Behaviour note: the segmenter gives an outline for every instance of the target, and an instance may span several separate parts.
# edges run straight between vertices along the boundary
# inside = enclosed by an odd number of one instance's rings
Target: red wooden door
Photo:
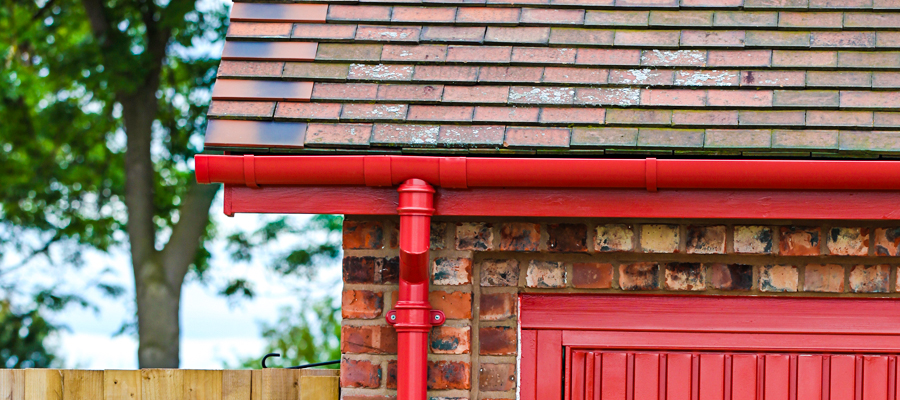
[[[707,353],[607,351],[575,350],[571,353],[569,395],[572,400],[814,400],[832,399],[895,400],[897,391],[896,356],[756,353]]]
[[[520,299],[521,347],[520,400],[884,400],[900,400],[900,378],[897,364],[900,351],[900,299],[849,299],[651,296],[522,295]]]

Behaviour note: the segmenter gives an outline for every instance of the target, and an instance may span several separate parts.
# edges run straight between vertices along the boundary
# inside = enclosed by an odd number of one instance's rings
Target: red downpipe
[[[444,321],[444,315],[441,311],[432,309],[428,300],[429,286],[429,272],[430,220],[434,211],[433,204],[434,189],[425,181],[417,179],[409,179],[399,187],[399,203],[398,212],[400,216],[399,242],[400,250],[400,275],[398,300],[394,309],[386,315],[387,322],[394,326],[398,335],[398,400],[426,400],[428,334],[433,326],[441,325]]]
[[[900,162],[890,161],[758,160],[602,159],[548,159],[388,156],[237,156],[197,155],[195,168],[198,182],[234,184],[255,187],[259,185],[342,185],[395,186],[410,179],[420,179],[431,185],[454,189],[489,187],[599,188],[645,188],[651,191],[659,189],[878,190],[897,190],[900,179]]]

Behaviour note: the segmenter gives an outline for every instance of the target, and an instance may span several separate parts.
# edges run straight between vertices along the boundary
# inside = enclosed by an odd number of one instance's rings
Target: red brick
[[[873,124],[873,112],[857,112],[835,111],[815,111],[811,110],[807,112],[807,119],[806,124],[809,126],[836,126],[859,127],[871,127]]]
[[[771,87],[803,87],[809,73],[802,71],[743,71],[741,75],[741,86]]]
[[[511,355],[516,354],[517,348],[517,344],[516,329],[508,327],[482,327],[479,329],[480,355]]]
[[[599,49],[581,48],[577,50],[576,64],[589,65],[640,65],[641,61],[641,51],[636,49]]]
[[[462,121],[466,122],[471,121],[475,107],[467,106],[443,106],[421,105],[411,105],[409,109],[407,120],[412,121],[436,121],[440,122],[447,121]]]
[[[469,354],[471,346],[471,327],[467,326],[459,327],[443,326],[439,326],[432,329],[430,336],[430,349],[433,354]]]
[[[715,225],[713,226],[688,226],[686,233],[687,234],[685,249],[688,254],[725,254],[726,228],[724,225]]]
[[[677,86],[737,86],[740,80],[739,71],[703,70],[681,70],[676,72],[674,84]]]
[[[598,108],[543,108],[541,112],[540,123],[571,125],[569,124],[584,124],[599,125],[604,123],[605,117],[605,110]]]
[[[487,223],[481,223],[472,222],[468,223],[457,223],[455,236],[456,240],[456,250],[465,250],[486,251],[493,250],[493,236],[492,225]]]
[[[485,27],[470,27],[448,26],[426,26],[422,32],[421,39],[424,42],[470,43],[481,43],[484,39],[485,31]]]
[[[645,69],[615,70],[610,71],[608,79],[608,83],[613,84],[620,84],[658,86],[672,85],[674,81],[674,71],[670,70],[654,69]]]
[[[541,63],[564,64],[574,64],[576,56],[576,49],[566,48],[550,48],[528,47],[514,47],[512,54],[512,62],[525,63]]]
[[[696,50],[644,50],[641,59],[641,65],[648,66],[697,66],[701,67],[707,65],[707,52]]]
[[[510,87],[509,100],[509,104],[550,104],[563,105],[572,104],[575,92],[574,88],[558,87]]]
[[[706,290],[705,277],[704,269],[700,263],[667,263],[665,266],[665,287],[667,290],[680,291],[701,291]]]
[[[849,256],[867,256],[869,251],[869,245],[870,241],[869,228],[851,227],[832,227],[828,232],[826,244],[830,255]]]
[[[642,124],[653,125],[667,125],[671,124],[672,110],[648,110],[618,109],[614,109],[607,110],[606,124],[615,124],[638,125]]]
[[[356,360],[343,358],[340,369],[340,383],[342,388],[377,388],[381,386],[382,376],[381,366],[368,360]]]
[[[417,146],[430,146],[437,143],[437,137],[439,130],[439,126],[435,125],[414,125],[392,124],[376,124],[374,128],[371,143],[375,144]]]
[[[530,82],[539,83],[543,72],[543,68],[537,67],[482,67],[478,79],[479,82]]]
[[[900,92],[882,92],[860,91],[841,91],[840,96],[840,108],[893,108],[897,106],[900,99]]]
[[[294,62],[285,64],[283,76],[294,78],[309,78],[317,80],[332,80],[341,81],[346,79],[349,73],[349,64],[345,64],[301,62]]]
[[[733,11],[716,11],[714,17],[713,26],[720,27],[733,27],[737,28],[752,27],[773,27],[777,26],[778,12],[755,12]],[[749,46],[749,39],[747,42]]]
[[[812,32],[810,35],[810,47],[852,47],[856,48],[860,47],[865,48],[875,47],[875,32]]]
[[[845,271],[843,266],[832,264],[826,265],[814,264],[810,264],[805,266],[804,278],[805,276],[804,291],[813,292],[825,292],[840,293],[844,291],[844,277]]]
[[[641,89],[631,88],[578,88],[576,91],[575,104],[588,105],[604,105],[627,106],[636,105],[640,104],[641,96]]]
[[[515,123],[538,122],[539,113],[540,109],[536,107],[489,107],[481,106],[475,108],[475,113],[474,120],[481,122],[508,122]]]
[[[587,252],[587,229],[585,224],[547,224],[548,238],[548,251],[553,252]]]
[[[504,142],[504,147],[568,147],[569,143],[569,129],[545,128],[508,128],[506,134]]]
[[[795,48],[800,47],[802,48],[809,47],[810,39],[810,32],[774,31],[748,31],[745,35],[744,44],[749,47],[761,47],[765,48],[780,47],[791,47]]]
[[[354,39],[357,29],[356,25],[342,24],[295,24],[290,37],[294,39],[327,41],[330,40],[347,40]]]
[[[348,80],[355,80],[382,81],[407,81],[411,79],[413,72],[413,66],[409,65],[390,65],[380,64],[376,65],[356,64],[352,64],[349,69]]]
[[[216,77],[249,77],[253,76],[264,77],[280,77],[286,63],[282,62],[240,61],[234,61],[224,60],[220,62]]]
[[[377,100],[404,101],[410,101],[433,102],[440,101],[443,91],[443,85],[378,85],[377,96]]]
[[[751,290],[753,283],[753,267],[749,265],[733,264],[729,265],[721,264],[713,264],[708,267],[710,286],[715,289],[724,290],[747,291]]]
[[[485,37],[485,42],[494,43],[510,43],[533,44],[547,44],[549,40],[550,27],[488,27]]]
[[[887,293],[889,289],[890,272],[891,268],[889,265],[876,265],[872,266],[856,265],[851,268],[848,280],[850,291],[856,293]]]
[[[413,81],[438,81],[461,82],[474,82],[478,75],[478,67],[457,66],[443,65],[417,65],[413,77]]]
[[[500,236],[501,234],[500,247],[500,251],[538,251],[540,244],[541,228],[539,224],[527,223],[503,223],[500,227]]]
[[[518,23],[520,16],[520,8],[481,7],[459,7],[456,19],[456,23],[461,24],[475,24],[484,25],[488,24],[493,25],[509,24],[514,25]]]
[[[572,283],[574,287],[578,288],[601,289],[608,289],[612,287],[613,272],[613,268],[612,264],[606,263],[573,263],[573,274]]]
[[[615,4],[618,7],[678,7],[679,3],[679,0],[617,0]]]
[[[333,120],[340,118],[341,108],[341,104],[331,103],[286,102],[279,102],[275,114],[275,118],[288,119],[329,119]],[[308,128],[307,133],[307,142],[309,142],[310,132]]]
[[[837,53],[833,51],[789,51],[775,50],[772,56],[772,66],[777,67],[837,67]]]
[[[584,17],[585,11],[581,9],[553,9],[531,8],[526,8],[522,10],[519,22],[524,25],[530,24],[547,25],[581,25],[584,21]]]
[[[681,46],[714,47],[743,47],[744,43],[744,31],[712,31],[684,30],[681,35]]]
[[[452,146],[456,145],[466,147],[489,146],[498,146],[502,144],[505,131],[505,126],[487,126],[483,125],[471,126],[445,125],[440,128],[438,143]]]
[[[479,388],[482,391],[509,391],[515,388],[516,381],[515,364],[508,364],[480,363]]]
[[[891,69],[900,68],[900,52],[864,52],[842,51],[839,53],[837,66],[841,67],[864,68],[882,69],[891,68]]]
[[[408,105],[402,104],[368,104],[348,103],[343,106],[341,115],[341,119],[348,120],[361,120],[365,121],[380,120],[402,120],[406,117]]]
[[[894,227],[889,227],[887,228],[877,228],[874,232],[874,238],[875,254],[878,256],[900,256],[900,228]]]
[[[341,303],[342,318],[347,319],[373,319],[381,316],[384,303],[382,293],[365,290],[344,290],[342,293],[342,305]]]
[[[567,28],[552,28],[549,41],[550,45],[567,45],[590,46],[609,46],[613,44],[614,36],[614,31],[610,30],[587,29]]]
[[[342,244],[344,249],[379,249],[383,248],[383,226],[381,222],[373,221],[360,221],[346,220],[343,225],[343,237]]]
[[[383,26],[367,26],[361,25],[357,28],[356,35],[356,40],[361,42],[365,41],[388,42],[418,42],[421,28],[417,27]]]
[[[258,23],[236,22],[232,22],[228,28],[227,33],[227,38],[289,38],[291,35],[292,23]]]
[[[472,319],[472,294],[465,292],[449,292],[437,290],[432,290],[429,294],[429,302],[433,308],[442,311],[447,319]]]
[[[306,138],[306,146],[323,145],[339,145],[347,147],[360,146],[364,146],[368,145],[373,127],[371,124],[309,124],[307,129]],[[305,103],[309,104],[319,105],[323,103]]]
[[[636,11],[604,10],[600,11],[588,10],[585,16],[585,25],[589,26],[593,25],[608,26],[648,26],[649,11]]]
[[[320,100],[324,99],[343,100],[375,100],[379,85],[374,84],[354,84],[332,83],[322,83],[316,82],[313,88],[312,99]]]
[[[358,62],[363,61],[379,61],[382,51],[382,44],[357,44],[335,43],[320,43],[317,48],[316,60],[325,60],[348,61]]]
[[[876,88],[900,88],[900,72],[877,72],[873,73],[857,73],[867,76],[871,78],[871,87]],[[862,83],[862,78],[859,87],[866,87]]]
[[[708,90],[708,102],[709,106],[731,107],[739,107],[743,108],[750,107],[771,107],[773,102],[773,92],[769,90],[746,91],[724,90]]]
[[[766,265],[759,268],[759,290],[763,292],[797,292],[799,284],[799,275],[797,267],[788,265]]]
[[[424,62],[441,62],[446,59],[447,45],[384,45],[381,57],[382,61]]]
[[[710,7],[714,8],[735,7],[739,7],[743,5],[743,0],[681,0],[681,7]]]
[[[632,251],[634,247],[634,229],[632,225],[622,224],[606,224],[596,226],[596,233],[594,241],[594,250],[600,252],[621,252]],[[624,136],[628,135],[634,137],[636,143],[637,129],[630,130],[623,128],[605,128],[608,135],[616,134]],[[627,131],[634,131],[633,133]]]
[[[515,317],[517,306],[517,298],[515,293],[486,293],[482,292],[480,296],[479,319],[483,321],[495,321],[506,320]]]
[[[809,71],[807,74],[807,86],[814,87],[862,87],[867,88],[873,86],[877,87],[877,85],[873,85],[873,74],[869,72],[862,72],[842,71],[838,72],[824,71]]]
[[[844,15],[843,24],[845,28],[862,28],[866,29],[889,28],[900,28],[900,15],[893,13],[867,13],[849,12]]]
[[[839,104],[839,91],[804,90],[800,91],[796,90],[778,90],[774,92],[773,105],[777,107],[837,107]]]
[[[390,21],[391,7],[383,6],[373,6],[343,5],[334,4],[329,5],[327,21],[354,21],[377,22],[385,22]]]
[[[397,350],[397,335],[395,330],[392,326],[381,325],[351,326],[345,325],[341,327],[341,352],[345,354],[349,353],[354,354],[396,354]]]
[[[649,26],[683,27],[688,26],[694,27],[696,26],[703,27],[712,25],[713,15],[713,11],[659,11],[655,10],[650,12],[649,21]]]
[[[784,256],[811,256],[820,254],[819,243],[821,235],[821,229],[817,227],[812,228],[808,228],[792,226],[784,226],[780,228],[781,238],[779,244],[780,250],[780,254]]]
[[[678,47],[680,31],[644,30],[617,30],[615,34],[614,46],[644,46],[656,48],[665,47]]]
[[[571,83],[594,84],[602,84],[607,82],[608,70],[602,69],[571,68],[563,67],[547,67],[544,69],[542,81],[546,83]]]
[[[794,28],[801,28],[805,27],[816,28],[834,28],[841,29],[843,25],[843,13],[837,12],[781,12],[779,16],[779,27]]]
[[[560,262],[532,260],[529,263],[525,278],[525,283],[528,288],[564,288],[566,285],[566,267],[564,263]]]
[[[469,362],[445,361],[428,361],[428,373],[427,388],[430,390],[469,390],[471,386],[471,368]]]
[[[652,106],[687,106],[702,107],[706,105],[706,90],[676,89],[646,89],[641,91],[641,105]]]
[[[709,50],[707,65],[711,67],[723,66],[736,67],[766,67],[772,65],[772,50]]]
[[[442,102],[459,103],[499,103],[504,104],[508,101],[509,87],[505,86],[495,86],[477,85],[475,86],[445,86],[443,96]]]
[[[456,15],[456,8],[452,7],[410,7],[394,6],[391,18],[392,22],[411,23],[454,23]]]
[[[275,110],[275,102],[241,101],[229,101],[217,100],[211,102],[209,108],[207,115],[222,118],[235,118],[240,117],[243,119],[267,119],[272,117]]]
[[[659,266],[656,262],[641,262],[632,264],[621,264],[619,267],[619,287],[623,290],[653,290],[659,288],[658,276]]]
[[[512,47],[506,46],[450,46],[448,50],[447,61],[458,62],[473,62],[496,63],[509,63],[511,58]]]
[[[806,119],[806,113],[803,111],[740,111],[739,116],[739,125],[750,125],[755,126],[759,125],[772,126],[804,126]]]
[[[481,279],[480,286],[485,287],[510,286],[514,287],[518,285],[519,271],[519,262],[513,259],[493,260],[489,259],[481,262],[480,268],[481,274]]]
[[[731,126],[738,125],[738,111],[690,111],[674,110],[672,120],[673,125],[692,126]]]

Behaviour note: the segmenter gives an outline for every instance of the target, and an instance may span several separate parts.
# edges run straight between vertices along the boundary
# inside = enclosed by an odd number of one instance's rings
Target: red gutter
[[[802,190],[898,190],[900,175],[900,162],[884,161],[740,160],[612,159],[490,158],[401,156],[237,156],[199,155],[195,158],[197,180],[201,183],[220,183],[255,187],[259,185],[296,185],[395,186],[410,179],[420,179],[434,186],[449,188],[527,187],[532,188],[645,188],[651,191],[658,189],[755,189]]]
[[[444,317],[440,311],[432,310],[428,300],[428,254],[431,216],[434,212],[434,186],[452,189],[479,188],[557,188],[561,190],[578,188],[635,189],[735,189],[896,191],[900,185],[900,163],[883,161],[718,160],[596,159],[543,159],[391,156],[234,156],[199,155],[195,157],[197,181],[201,183],[221,183],[255,188],[261,185],[350,186],[399,187],[400,243],[400,285],[397,306],[385,316],[398,332],[398,400],[425,400],[427,393],[427,337],[431,327],[443,323]]]

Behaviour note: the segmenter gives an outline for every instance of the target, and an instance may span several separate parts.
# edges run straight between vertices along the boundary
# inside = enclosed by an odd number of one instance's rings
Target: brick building
[[[363,0],[295,3],[235,3],[210,110],[206,146],[230,155],[198,157],[198,180],[226,183],[226,212],[345,213],[341,397],[356,400],[396,399],[398,383],[412,372],[398,371],[398,335],[389,322],[403,273],[396,184],[418,178],[437,190],[427,234],[430,305],[444,314],[428,335],[427,396],[436,399],[740,399],[895,399],[900,390],[896,354],[900,353],[900,308],[893,299],[900,290],[900,170],[892,160],[900,154],[900,1],[882,0]],[[658,313],[641,324],[645,304]],[[647,332],[671,332],[662,339]]]

